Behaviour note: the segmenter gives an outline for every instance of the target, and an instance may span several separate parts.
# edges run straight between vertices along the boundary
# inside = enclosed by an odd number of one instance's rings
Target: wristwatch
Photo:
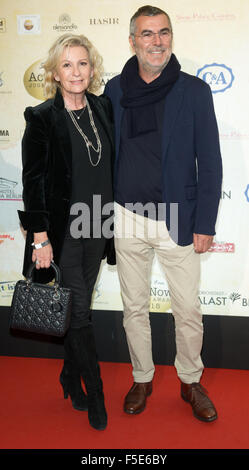
[[[34,249],[39,249],[48,245],[49,243],[50,245],[50,242],[48,238],[47,240],[41,243],[35,244],[34,242],[30,245],[34,247]]]

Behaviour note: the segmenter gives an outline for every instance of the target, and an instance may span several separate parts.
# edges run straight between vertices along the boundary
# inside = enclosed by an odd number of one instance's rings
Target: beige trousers
[[[133,369],[134,382],[147,382],[152,380],[155,369],[152,356],[151,329],[149,316],[151,267],[154,255],[156,255],[165,275],[169,287],[172,310],[175,321],[176,354],[175,365],[178,376],[182,382],[187,383],[199,382],[203,369],[203,364],[200,356],[203,339],[203,329],[202,316],[198,297],[200,274],[200,256],[195,252],[192,244],[184,247],[178,245],[171,239],[164,221],[156,221],[136,214],[115,203],[115,244],[117,259],[117,268],[120,282],[124,313],[123,324],[126,334],[129,351]]]

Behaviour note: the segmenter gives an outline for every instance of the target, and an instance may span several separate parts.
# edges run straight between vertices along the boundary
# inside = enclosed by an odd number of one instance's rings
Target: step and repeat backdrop
[[[224,172],[223,186],[215,239],[211,250],[202,257],[202,276],[199,296],[204,314],[217,315],[249,316],[249,119],[248,115],[249,81],[248,48],[249,40],[249,0],[168,0],[164,1],[153,1],[152,5],[160,7],[168,13],[172,20],[174,35],[174,50],[183,71],[199,77],[210,85],[213,96],[219,130]],[[44,101],[42,64],[50,47],[56,38],[66,32],[86,35],[95,45],[103,57],[105,72],[100,93],[109,79],[120,73],[124,64],[131,55],[128,41],[129,21],[134,12],[147,2],[131,0],[52,0],[1,0],[0,11],[0,305],[10,306],[16,280],[21,279],[25,234],[19,224],[17,210],[23,208],[22,191],[21,141],[25,126],[23,111],[28,106],[34,106]],[[103,262],[93,298],[93,309],[123,311],[117,270]],[[172,311],[167,283],[155,259],[151,281],[151,311],[165,313]]]

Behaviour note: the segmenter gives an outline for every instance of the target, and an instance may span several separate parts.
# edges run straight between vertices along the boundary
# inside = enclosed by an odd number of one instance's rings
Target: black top
[[[145,133],[133,138],[128,138],[128,132],[127,111],[124,109],[121,132],[118,167],[117,174],[117,180],[115,186],[115,201],[124,206],[128,203],[134,204],[138,202],[144,205],[148,203],[154,203],[156,209],[159,202],[162,202],[162,178],[161,155],[161,132],[164,101],[162,100],[155,105],[157,129],[153,131]],[[145,212],[140,215],[147,215]]]
[[[76,203],[85,203],[78,208],[84,207],[84,214],[92,221],[101,220],[111,215],[112,201],[113,201],[112,186],[111,161],[111,146],[107,135],[96,114],[92,111],[93,117],[99,136],[102,146],[101,158],[97,166],[93,166],[91,161],[95,164],[98,160],[99,154],[90,147],[91,162],[84,139],[75,126],[67,110],[65,110],[72,146],[72,191],[70,207]],[[75,119],[90,141],[92,142],[95,148],[97,148],[97,140],[91,125],[87,106],[85,111],[80,110],[74,111],[75,114],[81,115],[80,119]],[[70,215],[69,224],[74,219],[82,215],[82,211],[77,211]],[[107,213],[102,214],[103,207],[110,202]]]

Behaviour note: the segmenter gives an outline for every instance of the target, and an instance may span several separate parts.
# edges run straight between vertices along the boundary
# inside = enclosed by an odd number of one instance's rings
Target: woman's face
[[[93,76],[93,70],[90,64],[89,55],[87,50],[82,46],[66,46],[64,49],[62,54],[59,59],[56,71],[54,74],[54,79],[60,83],[62,91],[64,98],[68,96],[72,97],[72,94],[82,94],[86,91],[89,86],[91,77]]]

